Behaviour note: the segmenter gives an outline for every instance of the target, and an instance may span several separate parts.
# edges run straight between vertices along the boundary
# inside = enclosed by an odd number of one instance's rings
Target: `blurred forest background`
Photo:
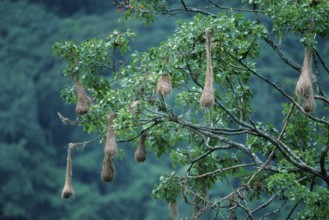
[[[156,22],[147,26],[141,22],[117,22],[120,15],[111,1],[93,0],[0,0],[0,157],[0,219],[92,219],[170,219],[167,203],[157,200],[152,200],[151,195],[153,186],[162,174],[171,170],[170,158],[164,157],[158,161],[153,154],[145,163],[137,165],[133,159],[133,149],[126,145],[120,145],[125,150],[124,159],[115,161],[117,170],[116,181],[106,185],[100,178],[101,163],[103,155],[103,144],[95,143],[73,153],[73,185],[77,196],[66,202],[60,196],[65,177],[66,155],[66,147],[69,142],[80,142],[91,138],[75,127],[62,124],[57,115],[58,111],[67,117],[74,118],[74,106],[65,106],[60,97],[60,91],[68,81],[61,75],[65,64],[56,59],[51,48],[53,43],[62,40],[73,40],[78,42],[88,38],[104,38],[115,29],[123,31],[129,28],[138,35],[132,45],[133,50],[144,51],[156,46],[175,30],[175,20],[180,19],[189,19],[193,14],[187,14],[176,17],[159,17]],[[291,85],[292,91],[299,73],[288,71],[278,57],[274,55],[268,46],[263,45],[262,55],[257,67],[267,76],[275,82]],[[282,109],[278,103],[285,102],[266,87],[253,83],[252,86],[257,106],[264,106],[264,111],[254,117],[258,120],[264,120],[275,125],[281,123],[276,117]],[[289,55],[302,64],[303,46],[295,43],[297,39],[285,40],[282,46],[289,51]],[[321,55],[328,61],[329,55],[329,39],[323,39],[319,46]],[[225,190],[226,186],[219,186],[218,190]],[[240,1],[230,1],[231,5]],[[185,201],[179,201],[180,207]]]

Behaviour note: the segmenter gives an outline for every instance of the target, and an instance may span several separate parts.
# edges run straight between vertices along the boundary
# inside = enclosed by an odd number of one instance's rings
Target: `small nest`
[[[104,150],[105,154],[109,155],[112,158],[116,155],[117,151],[117,144],[115,136],[115,131],[113,127],[113,121],[116,117],[116,114],[112,112],[110,112],[108,116],[109,119],[108,124],[108,130],[105,145]]]
[[[74,195],[74,193],[71,180],[72,176],[72,166],[71,151],[73,147],[73,144],[70,143],[68,148],[67,159],[66,173],[66,177],[64,187],[62,191],[62,197],[65,199],[67,199]]]
[[[170,79],[169,74],[162,74],[158,82],[157,89],[158,89],[158,93],[163,96],[170,94],[172,89]]]
[[[200,100],[200,104],[201,106],[206,108],[211,107],[214,105],[214,100],[215,100],[214,96],[214,92],[212,84],[208,83],[206,83],[202,92],[202,94]]]
[[[136,149],[134,157],[136,162],[143,162],[145,161],[147,156],[147,152],[145,147],[145,143],[147,138],[147,134],[148,133],[144,132],[141,137],[140,140],[138,147]]]
[[[171,215],[173,219],[174,220],[178,220],[178,213],[177,202],[175,201],[173,202],[169,202],[169,210]]]
[[[211,50],[212,34],[212,30],[208,28],[205,30],[206,36],[206,49],[207,61],[206,78],[205,83],[200,100],[200,105],[203,107],[210,107],[214,105],[215,97],[214,98],[213,78],[213,73],[211,61]]]
[[[81,86],[79,81],[78,80],[74,80],[75,89],[77,94],[77,100],[76,111],[75,109],[76,114],[81,115],[88,113],[90,107],[92,102],[92,100],[85,92],[84,88]]]
[[[138,105],[139,101],[137,100],[135,101],[134,101],[129,105],[129,109],[131,113],[136,114],[138,113]]]
[[[303,67],[296,86],[295,92],[297,97],[303,99],[302,108],[303,106],[304,111],[309,112],[313,111],[316,107],[316,103],[315,102],[312,81],[312,64],[311,60],[312,56],[312,49],[313,48],[309,47],[305,50],[304,62],[303,63]]]
[[[114,164],[111,157],[107,154],[105,154],[103,161],[102,169],[101,173],[101,177],[104,182],[109,182],[114,180],[115,176],[115,169]]]

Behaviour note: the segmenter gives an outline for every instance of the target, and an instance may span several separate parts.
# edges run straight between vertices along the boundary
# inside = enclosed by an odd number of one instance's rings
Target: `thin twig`
[[[77,121],[73,121],[68,118],[64,117],[60,112],[57,112],[58,115],[60,119],[64,125],[75,125],[79,123]]]
[[[316,49],[313,49],[313,50],[320,61],[322,65],[328,74],[329,74],[329,68],[324,61]]]
[[[260,218],[261,220],[268,219],[266,217],[277,213],[280,212],[280,211],[282,208],[283,207],[286,205],[287,201],[284,201],[279,208],[269,213],[267,213]]]
[[[143,133],[149,130],[160,122],[157,121],[155,122],[150,126],[142,130],[141,131],[139,134],[129,139],[121,140],[117,140],[118,144],[120,142],[130,142],[138,138],[143,135]]]
[[[265,14],[263,11],[254,9],[250,10],[252,9],[243,9],[235,8],[225,7],[213,2],[212,0],[208,0],[208,2],[212,4],[217,8],[221,9],[222,10],[230,10],[234,11],[243,12],[258,13]]]
[[[83,149],[86,145],[96,141],[100,139],[101,138],[97,137],[96,138],[89,140],[81,142],[77,142],[71,143],[70,142],[69,147],[74,148],[81,148]]]
[[[318,62],[316,58],[316,54],[313,53],[314,67],[315,71],[316,81],[314,84],[316,85],[317,91],[321,96],[324,96],[324,92],[322,88],[320,77],[320,72]]]
[[[276,147],[275,145],[272,151],[263,165],[253,174],[249,180],[248,179],[247,185],[249,185],[254,178],[265,168],[270,161],[271,161],[276,149]],[[280,133],[278,137],[278,139],[279,141],[282,137],[286,129],[295,106],[292,102],[290,109],[286,118],[285,121],[283,128],[282,128]]]
[[[294,206],[289,213],[289,214],[286,218],[285,220],[289,220],[291,217],[293,213],[301,202],[302,202],[302,199],[298,201]]]
[[[329,104],[329,99],[323,96],[314,95],[316,96],[314,96],[316,100],[317,99],[320,100],[324,102],[324,104],[328,106]]]
[[[254,163],[247,163],[245,164],[240,164],[224,168],[220,168],[210,172],[195,176],[187,176],[187,178],[195,179],[204,177],[214,174],[218,172],[223,172],[234,169],[240,168],[242,167],[253,166],[256,164]]]
[[[214,18],[216,18],[218,17],[214,14],[200,9],[192,7],[188,7],[185,2],[184,0],[181,0],[181,4],[183,5],[185,11],[190,12],[199,13],[205,15],[210,16]]]

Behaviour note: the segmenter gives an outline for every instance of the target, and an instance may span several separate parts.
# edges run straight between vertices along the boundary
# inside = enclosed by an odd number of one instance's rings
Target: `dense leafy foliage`
[[[178,206],[179,218],[220,219],[260,219],[322,219],[328,215],[327,167],[328,163],[328,63],[329,52],[328,33],[328,0],[271,1],[225,1],[225,6],[217,1],[188,0],[184,1],[122,1],[2,0],[0,4],[1,86],[0,133],[0,219],[171,219],[165,202]],[[307,113],[302,110],[302,100],[295,101],[294,92],[298,75],[302,67],[303,51],[308,45],[313,47],[313,84],[317,107],[315,112]],[[116,175],[113,183],[102,183],[100,175],[109,110],[115,111],[118,116],[115,122],[119,150],[114,162]],[[216,102],[211,109],[201,109],[199,101],[205,80],[206,65],[205,28],[213,28],[212,57]],[[84,88],[93,99],[93,104],[88,114],[74,118],[74,104],[77,100],[72,81],[72,71],[78,76]],[[60,197],[65,175],[66,147],[69,142],[77,142],[79,147],[72,152],[74,198],[66,201]],[[169,73],[173,90],[169,96],[161,97],[157,92],[157,80],[165,73]],[[133,162],[133,152],[140,143],[140,136],[146,133],[147,160],[142,164]],[[57,116],[57,111],[69,118],[68,125],[63,125]],[[54,47],[58,56],[66,62],[59,62],[52,53],[51,45],[57,41]],[[176,24],[176,32],[172,34],[177,18],[184,19]],[[121,23],[115,22],[122,14]],[[69,105],[64,106],[63,98]],[[60,74],[64,70],[64,77]]]
[[[89,15],[83,14],[70,17],[59,17],[50,11],[54,8],[46,8],[47,4],[31,4],[24,0],[16,1],[9,1],[5,0],[0,2],[0,42],[1,48],[0,55],[1,59],[0,64],[1,69],[0,128],[1,132],[0,139],[0,219],[104,219],[111,215],[114,219],[153,219],[157,213],[150,211],[156,208],[159,213],[164,212],[163,219],[168,219],[167,208],[162,208],[162,202],[152,202],[150,192],[154,183],[167,166],[165,161],[154,166],[142,165],[143,169],[152,174],[153,178],[146,177],[138,172],[140,168],[134,168],[134,162],[129,160],[117,161],[117,171],[127,175],[115,178],[117,183],[109,187],[98,181],[102,151],[94,150],[103,147],[97,143],[89,144],[83,151],[72,151],[73,161],[73,176],[76,195],[74,200],[67,202],[60,198],[61,188],[64,181],[65,171],[66,145],[71,141],[89,139],[85,134],[71,126],[63,126],[62,122],[57,118],[57,112],[73,118],[74,109],[64,105],[60,97],[60,89],[69,81],[59,74],[65,66],[54,57],[51,46],[54,42],[67,39],[78,41],[82,39],[105,36],[120,26],[114,23],[119,15],[115,13],[115,8],[107,8],[107,13],[103,15]],[[143,45],[153,45],[162,39],[154,36],[152,40],[146,40],[141,37],[133,44],[135,48],[143,49]],[[145,30],[145,25],[129,22],[130,27],[135,30]],[[165,36],[162,32],[149,31],[152,36],[159,34]],[[135,183],[134,187],[127,187],[133,178]],[[68,1],[64,1],[62,5],[56,6],[66,8]],[[122,203],[131,209],[123,211]],[[129,25],[126,23],[121,23],[121,29]],[[106,212],[110,205],[113,209]],[[163,23],[159,26],[169,26]],[[134,199],[129,198],[134,193]],[[104,13],[105,8],[100,8]],[[55,2],[49,1],[50,5]]]
[[[107,114],[111,111],[116,112],[117,116],[113,125],[119,142],[131,142],[137,146],[139,138],[144,132],[148,132],[147,149],[160,157],[169,153],[174,171],[163,175],[153,191],[154,197],[165,200],[173,205],[181,198],[186,203],[192,205],[194,210],[188,216],[196,219],[202,216],[208,216],[234,219],[237,216],[244,216],[248,219],[260,218],[264,219],[274,215],[281,215],[280,210],[285,209],[289,210],[285,217],[292,217],[302,219],[320,219],[328,216],[328,192],[329,177],[327,173],[327,166],[329,143],[328,127],[329,123],[327,115],[329,101],[326,95],[327,88],[320,86],[328,81],[328,69],[317,48],[318,36],[326,37],[329,30],[328,18],[329,6],[328,1],[250,1],[239,9],[233,9],[208,1],[209,6],[222,11],[218,13],[207,11],[207,7],[190,6],[188,1],[173,5],[166,1],[118,1],[117,6],[127,20],[133,16],[148,23],[154,21],[154,14],[159,13],[172,15],[184,12],[197,13],[191,21],[179,21],[176,32],[157,47],[152,48],[147,52],[133,52],[129,62],[125,63],[123,57],[129,51],[129,43],[132,33],[115,31],[105,39],[84,40],[81,44],[66,41],[57,43],[52,47],[57,55],[69,63],[64,72],[67,77],[78,78],[93,99],[93,104],[87,115],[77,116],[77,122],[87,133],[96,133],[101,141],[107,130]],[[308,113],[294,96],[294,90],[273,82],[263,74],[256,67],[261,51],[260,43],[265,42],[273,49],[272,54],[278,54],[288,67],[299,72],[303,66],[295,62],[270,36],[276,35],[283,41],[291,39],[288,34],[295,34],[298,43],[306,47],[312,47],[315,65],[314,84],[319,111]],[[205,79],[206,62],[205,39],[205,31],[208,27],[213,31],[212,45],[212,55],[216,103],[210,108],[201,108],[199,102]],[[271,102],[271,106],[253,106],[253,91],[250,86],[255,80],[275,90],[286,104]],[[254,116],[263,111],[270,111],[273,105],[279,105],[282,123],[272,124],[255,120]],[[163,74],[169,74],[173,91],[168,97],[157,94],[158,81]],[[67,103],[75,102],[77,98],[72,87],[67,87],[62,94]],[[219,194],[217,186],[225,184],[230,186],[223,195]]]

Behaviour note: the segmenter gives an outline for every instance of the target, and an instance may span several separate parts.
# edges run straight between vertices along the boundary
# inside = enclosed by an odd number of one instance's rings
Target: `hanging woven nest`
[[[171,93],[172,88],[171,86],[170,77],[168,73],[164,74],[162,74],[158,82],[157,87],[158,93],[163,96],[165,96]]]
[[[145,143],[147,138],[147,133],[145,132],[144,131],[140,138],[140,141],[137,148],[136,149],[134,157],[135,157],[135,161],[138,162],[143,162],[145,161],[147,156],[147,152],[145,147]]]
[[[115,169],[113,161],[111,157],[107,154],[104,155],[104,156],[102,168],[101,175],[102,180],[105,182],[109,182],[114,180],[115,176]]]
[[[178,211],[177,202],[175,201],[171,201],[173,202],[169,202],[169,210],[173,220],[178,220]]]
[[[315,110],[316,106],[313,89],[312,80],[312,49],[311,47],[307,47],[305,51],[304,60],[302,70],[298,80],[297,83],[295,91],[297,97],[301,99],[302,99],[302,108],[303,108],[305,112],[311,112]]]
[[[72,185],[72,163],[71,152],[73,148],[74,145],[71,142],[68,147],[67,160],[66,171],[66,175],[64,187],[62,191],[62,197],[65,199],[67,199],[74,195],[74,193]]]
[[[116,115],[114,112],[110,112],[108,115],[108,129],[105,144],[104,150],[105,154],[107,154],[112,158],[116,155],[117,151],[117,144],[115,135],[115,131],[113,127],[113,121],[116,117]]]
[[[75,88],[77,95],[77,100],[76,111],[75,109],[76,114],[81,115],[88,113],[90,107],[92,102],[92,100],[86,93],[84,89],[81,85],[79,81],[80,80],[75,79],[74,82]]]
[[[215,99],[214,95],[213,80],[213,73],[211,61],[211,51],[212,33],[212,29],[208,28],[205,30],[206,38],[206,51],[207,61],[206,76],[205,83],[200,100],[200,105],[203,107],[210,107],[214,105],[214,101]]]

